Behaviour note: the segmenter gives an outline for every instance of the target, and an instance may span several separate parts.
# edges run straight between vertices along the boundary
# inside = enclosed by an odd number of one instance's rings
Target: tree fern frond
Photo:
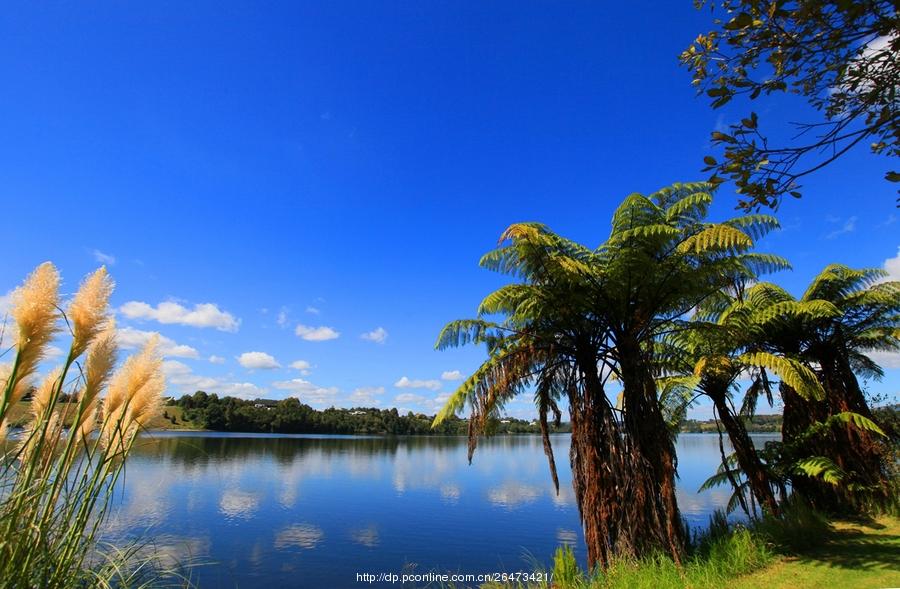
[[[804,398],[820,399],[824,398],[824,390],[813,372],[807,367],[798,361],[765,352],[751,352],[740,355],[738,360],[749,366],[767,369],[779,376],[783,382],[792,388]]]
[[[666,224],[651,224],[649,225],[642,225],[621,231],[616,233],[611,236],[610,241],[614,244],[627,241],[633,239],[662,237],[675,238],[680,235],[681,231],[677,228]]]
[[[527,298],[532,297],[539,296],[539,292],[532,286],[527,284],[508,284],[493,292],[483,299],[477,310],[477,315],[488,315],[500,313],[505,313],[510,314],[515,312],[518,306],[524,302]]]
[[[798,474],[821,479],[829,484],[837,486],[845,479],[846,473],[835,463],[830,459],[824,456],[817,456],[798,460],[794,465],[794,472]]]
[[[773,230],[780,228],[780,224],[775,216],[763,214],[748,214],[725,221],[724,224],[737,228],[748,234],[755,240],[759,240]]]
[[[812,300],[808,301],[788,301],[780,302],[754,310],[750,318],[754,323],[764,326],[774,320],[781,319],[787,317],[809,319],[825,319],[838,316],[842,313],[835,305],[827,301],[819,300]]]
[[[712,251],[740,251],[753,247],[753,240],[745,233],[739,229],[727,225],[715,224],[704,229],[688,238],[677,247],[680,253],[704,253]]]
[[[886,438],[884,431],[872,420],[858,413],[846,411],[831,416],[827,421],[831,423],[837,422],[850,424],[859,429],[871,432]]]
[[[692,218],[698,218],[704,216],[707,209],[713,198],[711,192],[707,190],[708,185],[700,185],[696,191],[691,191],[688,194],[666,208],[666,213],[665,217],[667,222],[674,223],[680,220],[685,216]]]
[[[737,255],[737,260],[748,269],[751,274],[755,277],[773,273],[784,270],[790,270],[792,267],[788,260],[778,255],[753,252],[749,252]]]
[[[480,343],[484,341],[487,334],[491,330],[500,328],[499,324],[478,319],[469,319],[467,320],[458,320],[450,322],[443,328],[438,337],[435,348],[441,350],[453,347],[460,347],[472,343]]]

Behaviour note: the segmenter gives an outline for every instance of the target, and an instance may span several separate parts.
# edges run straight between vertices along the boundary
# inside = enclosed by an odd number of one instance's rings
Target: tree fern
[[[740,355],[739,360],[748,365],[768,370],[779,376],[783,382],[789,386],[802,396],[809,399],[822,399],[825,395],[821,385],[812,371],[800,362],[792,359],[765,352],[752,352]]]

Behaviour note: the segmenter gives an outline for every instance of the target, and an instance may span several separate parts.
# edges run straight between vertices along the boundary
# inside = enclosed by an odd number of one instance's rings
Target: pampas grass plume
[[[86,278],[68,308],[68,316],[73,330],[72,357],[78,357],[87,349],[94,337],[103,331],[109,319],[108,312],[108,302],[115,284],[109,276],[105,267],[101,267]]]

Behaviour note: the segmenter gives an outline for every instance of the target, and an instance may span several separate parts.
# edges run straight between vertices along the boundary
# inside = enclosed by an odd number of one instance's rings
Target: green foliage
[[[586,580],[583,572],[578,565],[571,547],[568,545],[562,545],[556,549],[553,561],[552,578],[555,586],[564,587],[580,587],[585,585]]]
[[[777,516],[767,515],[755,524],[756,530],[766,538],[780,552],[788,554],[810,549],[821,545],[827,541],[832,533],[832,529],[827,519],[820,513],[811,508],[809,504],[798,496],[792,496],[782,504],[782,512]]]
[[[846,473],[836,464],[829,458],[822,456],[799,459],[793,466],[796,473],[808,476],[820,478],[827,483],[837,486],[845,479]]]
[[[467,422],[451,415],[440,427],[432,428],[433,417],[409,412],[404,416],[395,409],[364,408],[340,409],[334,408],[318,411],[294,398],[277,401],[259,399],[250,401],[227,397],[220,398],[216,395],[199,391],[191,395],[185,395],[175,403],[184,410],[184,419],[197,422],[206,430],[275,433],[358,434],[401,435],[455,435],[466,434]],[[528,421],[505,417],[495,421],[495,432],[503,434],[537,433],[541,430],[538,425]],[[569,424],[559,424],[553,431],[567,431]]]
[[[705,156],[706,171],[712,171],[711,183],[732,179],[743,197],[739,204],[748,211],[762,206],[776,208],[783,194],[799,197],[799,179],[834,160],[857,145],[868,143],[873,153],[894,156],[900,155],[900,104],[895,93],[900,77],[900,34],[900,16],[893,0],[766,2],[751,0],[696,0],[698,6],[712,5],[714,30],[699,35],[679,59],[693,73],[693,84],[710,98],[713,109],[722,107],[736,97],[757,98],[783,92],[799,95],[823,116],[821,121],[800,125],[795,139],[784,144],[772,144],[762,132],[756,112],[729,126],[728,132],[714,131],[712,137],[713,144],[724,149],[721,157]],[[896,183],[900,178],[898,172],[889,170],[885,178]]]
[[[739,359],[746,365],[766,369],[778,375],[784,383],[791,387],[800,395],[807,398],[819,399],[824,398],[825,393],[812,370],[795,359],[783,357],[765,352],[752,352],[741,355]]]
[[[698,541],[698,546],[682,566],[675,564],[671,559],[661,555],[649,556],[638,560],[620,559],[613,562],[603,570],[599,570],[590,575],[581,570],[578,566],[571,549],[567,546],[560,547],[554,556],[552,572],[552,587],[559,589],[630,589],[635,588],[658,589],[683,589],[687,587],[717,589],[736,577],[764,567],[773,560],[773,555],[767,544],[765,537],[755,531],[741,526],[714,537],[708,536]],[[550,586],[546,582],[527,586],[545,588]]]

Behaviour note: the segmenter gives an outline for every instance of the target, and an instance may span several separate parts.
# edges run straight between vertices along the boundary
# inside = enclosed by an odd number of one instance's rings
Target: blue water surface
[[[128,465],[105,536],[118,543],[137,538],[149,543],[164,560],[201,563],[190,571],[201,587],[361,587],[357,573],[476,573],[526,571],[548,564],[557,545],[569,543],[583,564],[586,557],[568,463],[569,435],[553,436],[560,481],[559,494],[553,488],[539,436],[500,436],[481,441],[471,466],[467,462],[465,437],[423,437],[305,436],[159,432],[142,436]],[[698,488],[720,462],[717,435],[681,434],[677,446],[679,465],[678,498],[682,513],[692,526],[703,526],[714,509],[724,507],[731,493],[726,487],[698,493]]]

